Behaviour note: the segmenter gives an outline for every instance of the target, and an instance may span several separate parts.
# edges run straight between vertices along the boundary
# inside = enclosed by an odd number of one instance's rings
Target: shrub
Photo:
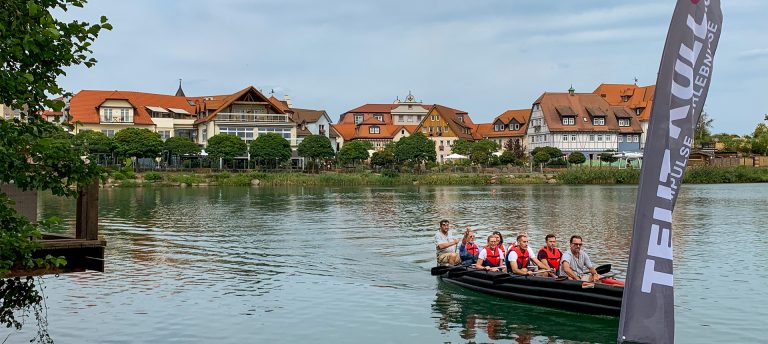
[[[153,172],[148,172],[144,174],[144,180],[149,181],[161,181],[163,178],[161,173],[152,171]]]

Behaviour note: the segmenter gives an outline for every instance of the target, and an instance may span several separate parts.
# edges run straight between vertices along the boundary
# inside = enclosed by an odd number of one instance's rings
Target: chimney
[[[284,100],[286,104],[289,108],[292,108],[292,104],[291,99],[289,95],[284,95]]]

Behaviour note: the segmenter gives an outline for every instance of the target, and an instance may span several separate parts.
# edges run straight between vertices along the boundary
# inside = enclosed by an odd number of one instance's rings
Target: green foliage
[[[430,139],[421,132],[417,132],[407,137],[402,138],[395,144],[395,160],[403,162],[409,162],[416,165],[426,161],[436,161],[435,142]]]
[[[594,169],[578,168],[576,169],[568,169],[561,172],[556,177],[559,182],[565,184],[635,184],[639,182],[640,173],[640,169]]]
[[[613,156],[617,153],[616,152],[615,150],[609,149],[610,150],[606,150],[599,155],[599,157],[600,161],[605,162],[610,164],[619,160],[619,158]]]
[[[487,148],[481,145],[472,145],[471,153],[470,154],[470,158],[474,164],[483,165],[488,164],[491,154]]]
[[[175,136],[167,139],[163,145],[163,150],[167,150],[171,155],[179,156],[186,155],[196,155],[201,152],[201,148],[196,144],[187,138]]]
[[[89,130],[81,131],[72,137],[72,143],[76,148],[88,153],[89,154],[107,154],[112,153],[114,146],[113,140],[101,132]]]
[[[454,153],[462,155],[469,156],[471,152],[472,146],[472,142],[468,141],[464,139],[457,139],[453,144],[452,148],[451,146],[451,151]]]
[[[127,128],[119,131],[114,135],[115,151],[119,157],[155,158],[163,149],[163,142],[158,133],[153,132],[148,129],[142,128]]]
[[[699,145],[706,143],[712,142],[712,138],[711,131],[713,119],[709,118],[708,114],[706,112],[702,112],[694,130],[694,142]]]
[[[346,142],[341,148],[338,154],[339,161],[343,164],[352,163],[354,164],[360,161],[365,160],[369,158],[368,150],[369,150],[371,145],[370,142],[358,140]]]
[[[251,159],[262,160],[267,162],[267,165],[274,163],[275,167],[280,164],[289,160],[292,154],[290,142],[277,133],[268,133],[259,135],[250,145],[250,151]]]
[[[538,147],[533,149],[531,153],[534,157],[534,160],[536,160],[535,157],[539,152],[542,152],[546,154],[549,158],[546,162],[550,160],[559,158],[563,156],[564,155],[561,150],[555,147],[546,146],[544,147]]]
[[[370,162],[371,162],[371,165],[380,167],[393,166],[396,162],[395,156],[393,152],[386,150],[377,151],[372,154]]]
[[[388,169],[386,169],[382,171],[382,176],[388,178],[397,178],[399,177],[399,173],[397,171]]]
[[[581,152],[572,152],[568,157],[568,162],[571,164],[579,165],[584,163],[585,161],[586,163],[586,158],[584,154]]]
[[[517,158],[513,152],[509,150],[505,150],[501,155],[499,158],[499,162],[502,164],[506,165],[511,164],[517,164],[519,160]]]
[[[525,151],[525,147],[521,145],[521,140],[517,139],[516,140],[508,139],[504,145],[504,150],[511,151],[514,156],[517,160],[521,160],[526,159],[527,155]]]
[[[231,163],[234,157],[243,156],[246,154],[247,144],[236,135],[224,134],[218,134],[208,138],[208,144],[206,148],[206,152],[210,158],[217,162],[219,159],[223,159],[225,163]]]
[[[147,181],[161,181],[162,179],[162,175],[161,173],[152,171],[153,172],[148,172],[143,175],[143,179]]]
[[[333,158],[335,154],[330,139],[323,135],[310,135],[305,137],[298,146],[297,151],[298,155],[313,160]]]
[[[548,152],[542,151],[537,151],[533,156],[534,162],[537,164],[542,164],[548,162],[550,159],[550,155],[546,153]]]

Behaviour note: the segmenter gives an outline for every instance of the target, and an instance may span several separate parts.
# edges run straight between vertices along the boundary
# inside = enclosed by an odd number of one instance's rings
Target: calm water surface
[[[427,272],[434,263],[432,237],[441,218],[451,219],[455,232],[470,224],[483,236],[500,229],[507,243],[514,232],[527,231],[538,248],[547,232],[555,232],[563,244],[571,234],[581,234],[594,261],[612,264],[622,273],[626,266],[636,188],[628,186],[557,186],[297,188],[169,188],[109,189],[101,191],[101,233],[108,239],[106,273],[80,273],[44,278],[50,332],[57,343],[161,343],[332,342],[336,343],[499,342],[538,343],[615,342],[618,318],[587,316],[520,304],[464,290],[437,280]],[[768,312],[768,282],[765,227],[768,216],[768,184],[756,185],[686,185],[678,201],[674,227],[676,283],[676,339],[678,343],[759,342]],[[74,202],[46,196],[40,201],[41,216],[59,216],[72,226]],[[30,320],[24,332],[11,334],[8,343],[25,343],[34,329]]]

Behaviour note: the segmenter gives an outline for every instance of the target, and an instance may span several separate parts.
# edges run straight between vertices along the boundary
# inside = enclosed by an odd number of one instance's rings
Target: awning
[[[192,113],[190,113],[185,110],[177,108],[168,108],[171,112],[179,114],[186,114],[190,115]]]
[[[465,159],[468,157],[460,154],[454,153],[445,157],[444,159]]]
[[[147,106],[145,107],[151,111],[161,113],[166,113],[169,111],[161,107],[151,106]]]

